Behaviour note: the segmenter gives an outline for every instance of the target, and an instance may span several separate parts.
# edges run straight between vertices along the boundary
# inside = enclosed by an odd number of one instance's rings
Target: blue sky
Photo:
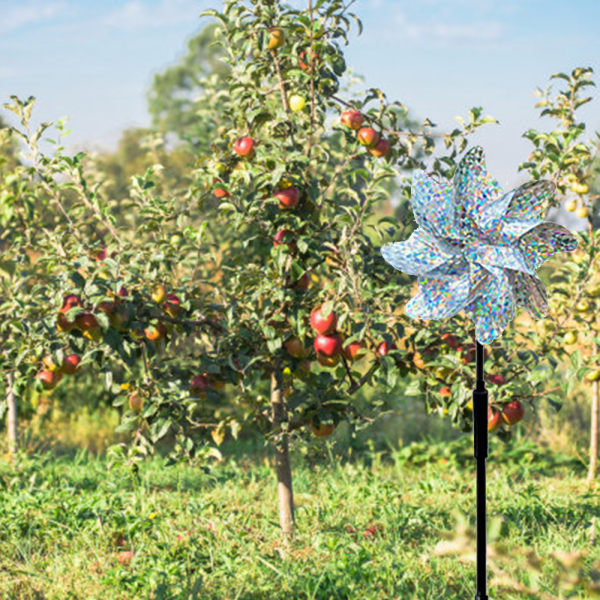
[[[520,136],[529,127],[546,126],[533,108],[535,86],[544,86],[550,73],[580,65],[591,66],[600,74],[600,1],[592,0],[357,0],[353,7],[365,24],[363,36],[354,35],[346,57],[355,72],[365,75],[367,85],[381,87],[391,99],[403,101],[419,117],[428,117],[445,129],[453,126],[454,115],[465,114],[470,106],[479,105],[502,122],[500,126],[490,126],[474,140],[485,145],[490,169],[506,188],[522,180],[515,168],[529,151],[529,143]],[[0,0],[0,97],[34,94],[38,99],[37,117],[44,121],[69,116],[71,132],[70,147],[113,147],[122,128],[147,124],[146,93],[154,72],[161,70],[183,52],[187,38],[200,27],[199,12],[210,6],[220,7],[220,0]],[[582,112],[592,130],[600,128],[599,98]]]

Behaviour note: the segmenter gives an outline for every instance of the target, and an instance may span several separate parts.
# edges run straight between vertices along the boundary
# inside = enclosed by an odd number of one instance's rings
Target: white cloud
[[[398,28],[397,33],[412,39],[426,42],[477,43],[496,41],[502,37],[506,29],[502,23],[494,21],[485,21],[466,23],[455,23],[435,21],[426,22],[417,24],[408,21],[403,13],[396,13],[396,21]]]
[[[102,24],[115,28],[129,30],[136,30],[160,28],[173,25],[177,25],[198,17],[199,13],[207,6],[206,2],[195,0],[162,0],[157,4],[153,6],[141,0],[129,0],[126,4],[107,14],[102,20]]]
[[[0,32],[7,32],[37,22],[48,20],[60,13],[66,8],[66,2],[31,2],[11,7],[2,11],[2,18],[0,21]]]

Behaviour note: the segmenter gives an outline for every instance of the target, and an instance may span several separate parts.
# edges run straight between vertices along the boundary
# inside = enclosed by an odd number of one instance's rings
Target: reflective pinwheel
[[[483,344],[488,344],[498,337],[513,317],[516,307],[523,306],[535,317],[543,317],[547,308],[545,289],[535,272],[543,261],[557,252],[575,250],[578,241],[565,227],[540,219],[544,201],[554,194],[554,185],[548,181],[531,182],[504,194],[498,184],[487,172],[482,148],[474,147],[462,158],[452,182],[440,183],[421,171],[415,173],[412,188],[412,205],[418,227],[406,241],[386,245],[381,250],[384,259],[394,267],[408,274],[418,276],[419,292],[405,307],[410,317],[424,319],[441,319],[453,316],[463,310],[471,314],[476,326],[476,339]]]

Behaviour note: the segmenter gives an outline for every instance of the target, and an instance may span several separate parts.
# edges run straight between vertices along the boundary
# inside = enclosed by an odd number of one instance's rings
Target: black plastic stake
[[[476,524],[477,541],[476,556],[476,593],[475,600],[488,600],[487,589],[487,546],[486,523],[486,461],[488,454],[488,393],[485,387],[484,362],[484,347],[476,340],[476,387],[473,393],[473,421],[474,443],[474,456],[476,460],[476,499],[477,503]]]

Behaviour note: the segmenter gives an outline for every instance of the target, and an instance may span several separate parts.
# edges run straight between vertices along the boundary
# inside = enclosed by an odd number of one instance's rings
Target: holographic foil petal
[[[558,252],[567,251],[573,251],[577,246],[577,239],[571,232],[561,225],[549,222],[542,222],[520,239],[518,244],[527,262],[533,270],[537,269],[544,261]]]
[[[518,306],[523,306],[530,314],[533,318],[541,318],[546,314],[548,306],[546,292],[543,284],[538,277],[515,271],[508,271],[508,274],[516,301]]]
[[[439,183],[422,171],[416,171],[413,177],[411,196],[411,201],[416,221],[419,226],[441,237],[450,238],[454,227],[453,217],[454,213],[452,202],[452,186],[447,182]]]
[[[443,319],[454,315],[462,310],[469,296],[470,288],[469,275],[466,271],[461,277],[450,279],[424,279],[419,281],[419,293],[410,300],[406,307],[407,314],[413,318],[427,319]]]
[[[551,182],[541,181],[526,184],[504,195],[498,184],[487,172],[482,149],[475,147],[464,156],[451,183],[441,184],[421,172],[415,174],[412,199],[415,216],[419,227],[406,242],[386,245],[382,249],[383,257],[395,268],[419,277],[419,293],[409,301],[405,310],[411,317],[423,319],[438,319],[450,317],[463,310],[472,315],[476,325],[476,338],[480,343],[489,344],[500,335],[513,316],[516,306],[522,306],[535,317],[543,317],[548,307],[543,283],[535,275],[535,270],[547,258],[560,251],[573,251],[577,246],[577,239],[565,227],[540,220],[541,212],[554,192]]]
[[[426,229],[418,228],[406,241],[388,244],[380,249],[385,260],[397,269],[412,275],[421,275],[455,258],[457,254],[449,252],[441,246],[447,246]]]
[[[492,272],[497,273],[497,270],[511,269],[525,272],[533,274],[521,250],[517,247],[502,245],[495,246],[490,244],[477,243],[473,245],[467,253],[468,259],[472,262],[477,263]]]
[[[555,186],[552,182],[545,180],[538,180],[540,181],[529,182],[514,190],[508,209],[505,214],[506,218],[510,219],[525,220],[539,220],[544,203],[548,202],[554,194],[555,190]]]
[[[490,277],[481,290],[474,303],[474,315],[476,326],[476,339],[483,344],[489,344],[499,337],[513,317],[516,304],[512,288],[507,275],[503,273],[503,277]]]
[[[484,153],[482,147],[474,147],[464,157],[458,167],[453,181],[454,187],[454,202],[456,213],[455,218],[460,221],[462,230],[478,223],[483,210],[499,200],[502,192],[498,183],[486,170]]]

